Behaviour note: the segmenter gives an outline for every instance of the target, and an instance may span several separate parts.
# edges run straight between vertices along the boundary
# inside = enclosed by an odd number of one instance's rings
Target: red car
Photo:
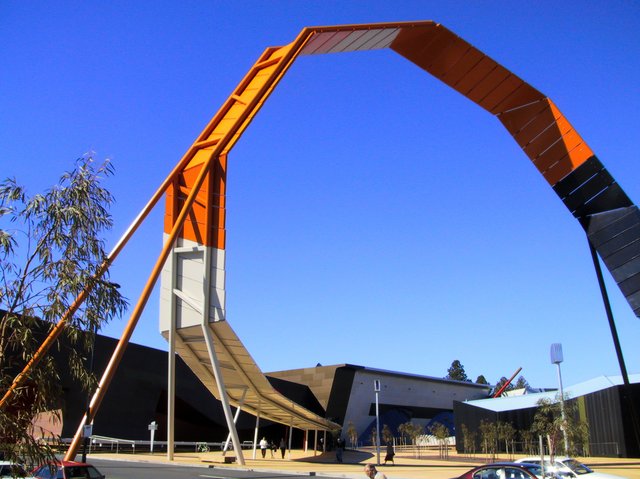
[[[72,461],[63,461],[54,463],[41,465],[32,472],[33,476],[39,479],[105,479],[106,476],[100,473],[95,467],[90,464]]]
[[[542,478],[542,471],[539,465],[524,463],[502,462],[487,464],[473,468],[462,475],[457,479],[538,479]]]

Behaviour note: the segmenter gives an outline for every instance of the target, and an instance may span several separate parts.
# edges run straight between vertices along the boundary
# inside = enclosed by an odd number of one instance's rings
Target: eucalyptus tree
[[[87,368],[87,357],[93,342],[93,336],[104,324],[125,310],[127,303],[106,270],[107,256],[102,235],[113,226],[109,209],[115,199],[100,183],[114,172],[111,163],[95,164],[91,156],[78,159],[73,170],[63,173],[57,185],[43,193],[29,196],[25,188],[14,179],[4,179],[0,185],[0,397],[12,396],[0,407],[0,450],[9,461],[41,461],[54,456],[50,443],[58,438],[48,436],[48,442],[37,438],[47,431],[34,431],[33,420],[42,413],[51,413],[58,420],[62,392],[60,382],[61,372],[50,356],[44,356],[37,364],[19,375],[21,382],[14,382],[16,375],[33,359],[43,337],[66,312],[78,307],[68,320],[61,336],[69,356],[69,364],[63,366],[80,386],[88,390],[96,384],[95,378]],[[83,303],[78,306],[77,298],[83,290],[88,293]]]
[[[357,448],[358,444],[358,435],[357,430],[353,422],[349,421],[347,429],[347,435],[350,441],[352,449],[353,448]]]
[[[461,425],[461,430],[463,438],[463,443],[464,453],[467,455],[473,455],[476,451],[476,442],[477,432],[471,430],[464,424]]]
[[[559,395],[555,399],[545,398],[538,401],[537,408],[532,427],[532,431],[546,440],[550,456],[560,452],[570,455],[577,455],[588,454],[589,442],[589,431],[587,422],[580,419],[577,402],[567,397],[564,398],[564,405],[565,413],[563,419],[562,406]],[[563,431],[567,432],[569,447],[568,451],[564,451]]]
[[[448,439],[450,435],[449,430],[446,426],[439,422],[435,422],[434,424],[429,427],[429,431],[436,439],[438,443],[439,449],[439,456],[441,459],[448,458]]]
[[[393,434],[390,428],[387,424],[384,424],[383,427],[381,435],[382,435],[382,440],[384,444],[386,444],[393,441]]]

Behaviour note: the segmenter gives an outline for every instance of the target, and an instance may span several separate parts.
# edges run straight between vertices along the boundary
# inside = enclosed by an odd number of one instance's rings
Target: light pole
[[[566,425],[566,419],[563,388],[560,364],[563,360],[562,345],[559,343],[555,343],[551,345],[550,351],[551,363],[556,364],[557,366],[560,395],[560,397],[563,439],[564,437],[565,454],[569,454],[569,446],[568,435]]]
[[[376,439],[377,461],[377,465],[380,466],[380,437],[379,414],[379,402],[378,398],[380,390],[380,380],[375,379],[374,382],[375,399],[376,409],[375,407],[376,413]]]

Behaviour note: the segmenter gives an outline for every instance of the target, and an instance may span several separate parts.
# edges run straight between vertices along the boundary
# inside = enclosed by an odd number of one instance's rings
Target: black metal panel
[[[610,271],[613,277],[618,284],[626,280],[632,276],[640,272],[640,258],[636,258],[619,267]]]
[[[587,216],[615,209],[632,206],[633,204],[631,201],[617,183],[615,183],[587,203],[576,209],[573,213],[575,217],[582,220],[583,225],[588,224],[588,220]]]
[[[572,212],[591,200],[613,184],[615,181],[606,169],[602,169],[596,174],[563,199],[565,206]]]
[[[292,401],[302,406],[308,410],[322,417],[325,417],[325,411],[321,404],[308,386],[290,381],[265,375],[265,376],[274,389]]]
[[[600,252],[600,247],[611,239],[629,229],[640,224],[640,212],[636,206],[623,208],[602,213],[589,217],[587,232],[589,239],[595,248]]]
[[[639,256],[640,256],[640,237],[634,241],[618,251],[607,256],[601,255],[605,263],[610,270],[614,270],[627,263]]]
[[[640,317],[640,292],[636,292],[625,297],[634,311],[637,317]]]
[[[638,223],[620,233],[604,243],[600,244],[597,249],[601,257],[605,258],[621,250],[631,244],[637,241],[640,237],[640,217]]]
[[[622,414],[618,386],[605,389],[594,392],[585,397],[586,414],[589,425],[590,443],[590,454],[593,456],[614,456],[619,455],[626,456],[626,445],[624,439],[624,419]]]
[[[358,369],[364,369],[361,367],[347,365],[336,369],[327,405],[326,417],[340,424],[343,424],[352,388],[355,375]]]
[[[634,294],[640,291],[640,273],[630,277],[626,280],[620,283],[619,286],[622,292],[626,297]]]
[[[554,185],[553,188],[557,195],[562,199],[566,197],[598,172],[605,168],[596,156],[592,156],[576,169]]]

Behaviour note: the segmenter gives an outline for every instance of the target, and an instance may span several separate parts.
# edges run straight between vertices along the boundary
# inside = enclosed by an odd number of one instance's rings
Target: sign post
[[[380,466],[380,434],[379,411],[379,398],[378,398],[380,390],[380,380],[376,379],[374,382],[375,399],[376,409],[376,441],[377,461],[377,465]]]
[[[148,425],[148,429],[150,432],[150,453],[153,454],[154,442],[155,431],[158,429],[158,425],[155,420]]]

